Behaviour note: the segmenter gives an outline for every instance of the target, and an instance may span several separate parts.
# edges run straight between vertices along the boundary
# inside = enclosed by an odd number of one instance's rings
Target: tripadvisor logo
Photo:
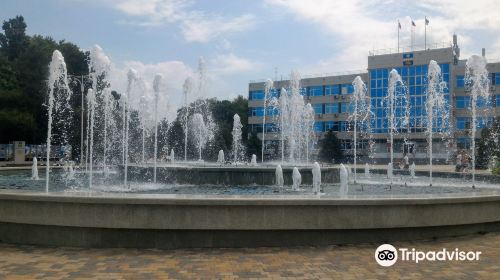
[[[400,261],[408,261],[418,263],[422,261],[476,261],[480,260],[481,251],[462,251],[457,248],[453,250],[449,250],[445,248],[437,251],[421,251],[414,248],[410,249],[406,248],[401,248],[397,249],[393,246],[389,244],[382,244],[375,251],[375,259],[378,264],[385,267],[391,266],[395,264],[399,256]]]

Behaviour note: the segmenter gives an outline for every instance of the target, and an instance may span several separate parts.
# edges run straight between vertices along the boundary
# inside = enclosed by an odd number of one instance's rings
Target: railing
[[[488,64],[491,63],[500,63],[500,57],[494,58],[488,58],[486,55],[486,59]]]
[[[366,74],[368,70],[352,70],[348,71],[344,71],[334,72],[324,73],[308,74],[300,75],[302,80],[303,79],[314,78],[319,78],[335,76],[349,75],[360,74]],[[257,79],[255,80],[251,80],[248,82],[253,83],[259,83],[264,82],[268,79]],[[286,81],[289,79],[285,79],[281,81]]]
[[[436,49],[445,48],[449,48],[453,45],[449,42],[442,42],[440,43],[435,43],[424,45],[403,46],[398,49],[399,48],[390,48],[380,49],[369,51],[369,56],[383,55],[390,54],[402,53],[418,51]]]

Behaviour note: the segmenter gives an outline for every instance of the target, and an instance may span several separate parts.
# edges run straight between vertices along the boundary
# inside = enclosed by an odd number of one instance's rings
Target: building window
[[[307,88],[308,94],[308,96],[323,96],[323,87],[321,86],[312,86],[314,87],[309,87]]]
[[[354,88],[352,84],[344,84],[342,85],[341,86],[341,94],[352,94],[354,92]]]
[[[349,103],[342,102],[341,104],[340,102],[340,113],[346,113],[348,112],[349,104]]]
[[[464,79],[464,75],[457,75],[456,78],[456,87],[459,88],[463,88],[465,84]]]
[[[457,138],[457,148],[462,149],[470,149],[471,147],[471,139],[469,138]]]
[[[500,95],[496,95],[496,107],[500,107]]]
[[[461,109],[469,108],[470,104],[470,100],[471,100],[469,96],[457,96],[456,99],[456,108]]]
[[[339,108],[338,103],[328,103],[326,104],[325,105],[325,114],[335,114],[339,113]]]
[[[312,105],[316,115],[321,114],[323,114],[323,104],[314,104]]]
[[[340,93],[340,85],[329,85],[325,86],[325,95],[339,95]]]
[[[465,117],[458,117],[456,123],[457,130],[461,130],[470,129],[471,127],[471,118]]]
[[[255,107],[251,109],[251,114],[249,115],[254,116],[263,116],[264,114],[264,112],[263,107]]]
[[[495,85],[500,85],[500,73],[495,73],[495,77],[494,82]]]
[[[264,98],[264,92],[262,90],[259,90],[255,91],[250,91],[249,94],[249,100],[263,100]]]
[[[324,132],[324,122],[315,122],[314,124],[314,128],[315,132]]]
[[[325,122],[325,131],[329,131],[330,130],[335,131],[339,131],[339,127],[338,122],[332,121],[328,122]]]

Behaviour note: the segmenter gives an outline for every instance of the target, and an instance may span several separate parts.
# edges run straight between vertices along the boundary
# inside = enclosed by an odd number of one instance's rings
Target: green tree
[[[27,45],[28,39],[25,33],[27,26],[22,16],[16,16],[16,17],[3,22],[2,29],[4,30],[4,34],[0,34],[0,49],[3,54],[7,56],[10,61],[15,60],[25,49]]]
[[[343,161],[344,157],[343,153],[341,149],[341,141],[337,138],[336,133],[331,130],[329,130],[326,134],[324,138],[320,141],[320,145],[319,158],[321,161],[339,163]]]

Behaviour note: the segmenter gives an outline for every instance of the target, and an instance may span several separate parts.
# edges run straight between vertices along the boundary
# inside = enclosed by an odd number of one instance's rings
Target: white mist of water
[[[476,145],[475,140],[477,127],[478,103],[478,98],[483,98],[487,104],[490,96],[488,73],[486,66],[487,63],[484,57],[476,55],[472,55],[466,62],[465,81],[468,87],[470,87],[471,100],[471,104],[470,104],[472,116],[471,130],[471,145],[472,167],[472,187],[475,188],[476,158]]]
[[[292,189],[296,191],[300,189],[301,181],[302,183],[302,178],[300,173],[297,167],[294,167],[292,173],[292,180],[293,184],[292,185]]]
[[[365,176],[366,178],[370,178],[370,167],[368,163],[365,163],[365,167],[364,170]]]
[[[261,155],[261,162],[264,162],[265,138],[265,133],[266,115],[267,115],[266,111],[268,104],[269,93],[273,87],[273,82],[271,79],[267,79],[265,83],[264,94],[263,107],[262,128],[262,134]]]
[[[184,104],[184,110],[185,108],[184,117],[184,160],[187,161],[187,156],[188,136],[188,131],[189,127],[188,123],[189,111],[189,99],[192,93],[194,82],[192,78],[188,77],[184,82],[183,86]]]
[[[31,179],[34,180],[39,180],[38,170],[37,163],[37,158],[35,157],[33,158],[32,169],[32,174]]]
[[[316,194],[320,194],[321,190],[321,170],[319,165],[318,162],[314,162],[313,165],[312,169],[313,181],[313,192]]]
[[[410,175],[413,180],[415,177],[415,169],[416,167],[414,162],[410,165],[409,170],[410,168]]]
[[[240,118],[238,114],[233,115],[233,121],[232,138],[233,142],[232,143],[233,163],[236,164],[241,160],[242,152],[243,154],[242,135],[242,126]]]
[[[427,79],[428,83],[426,95],[426,104],[427,126],[426,132],[428,137],[429,169],[429,174],[430,186],[432,186],[433,170],[433,146],[433,135],[434,131],[442,133],[446,132],[448,127],[448,105],[445,99],[444,92],[446,85],[442,78],[441,69],[436,61],[431,60],[428,67],[428,72]]]
[[[157,171],[157,166],[158,134],[158,106],[160,91],[160,87],[162,79],[162,75],[160,74],[156,74],[153,82],[153,86],[155,98],[154,105],[154,153],[153,157],[154,163],[154,183],[156,183]]]
[[[284,185],[284,180],[283,173],[281,165],[278,164],[276,167],[275,172],[275,184],[280,187],[282,188]]]
[[[290,162],[295,162],[299,160],[309,161],[310,151],[312,145],[316,140],[314,130],[314,110],[310,104],[306,104],[301,94],[300,79],[300,74],[296,71],[292,71],[290,75],[289,90],[281,89],[279,98],[275,101],[276,105],[279,109],[279,119],[275,122],[279,124],[281,147],[281,157],[283,163],[285,156],[285,147],[288,147],[288,157]]]
[[[170,159],[171,163],[175,163],[175,154],[174,149],[171,149],[170,155]]]
[[[340,197],[346,197],[348,193],[348,182],[349,178],[348,172],[346,168],[343,164],[340,164],[340,171],[339,169],[340,175],[340,187],[339,191]]]
[[[357,144],[358,130],[358,124],[362,124],[359,128],[365,132],[368,130],[368,125],[371,110],[369,100],[367,96],[367,89],[366,85],[363,81],[360,76],[356,76],[352,83],[354,90],[353,95],[351,98],[351,106],[353,109],[348,118],[354,122],[353,129],[353,135],[354,145],[353,149],[354,167],[354,183],[356,183],[357,177]]]
[[[387,166],[387,178],[392,180],[391,181],[392,183],[393,175],[393,165],[390,161]]]
[[[103,135],[103,170],[106,174],[106,162],[109,143],[108,142],[108,129],[111,118],[111,90],[107,86],[99,85],[100,80],[104,79],[110,72],[111,62],[108,56],[105,55],[101,47],[96,44],[91,50],[89,56],[89,73],[92,83],[92,87],[95,97],[95,102],[94,106],[98,106],[98,96],[102,93],[103,107],[102,105],[103,117],[103,128],[104,126]]]
[[[94,159],[93,155],[94,139],[94,127],[95,117],[96,99],[95,92],[91,89],[89,89],[87,94],[88,104],[88,114],[90,114],[90,133],[89,131],[90,136],[89,145],[89,190],[93,189],[92,188],[93,180],[93,163]]]
[[[192,117],[191,122],[191,126],[198,151],[199,156],[198,160],[201,161],[202,159],[202,150],[205,146],[208,140],[207,135],[208,137],[208,133],[207,128],[203,119],[203,116],[199,113],[195,113]]]
[[[390,137],[390,160],[391,172],[389,179],[391,179],[391,186],[392,184],[392,168],[394,165],[394,134],[406,129],[409,122],[409,109],[408,107],[409,103],[407,99],[407,91],[400,76],[397,71],[394,69],[390,71],[389,78],[389,82],[387,91],[387,95],[385,98],[387,114],[389,119],[388,130]],[[388,177],[389,175],[389,169],[388,171]]]
[[[126,94],[124,98],[123,107],[123,143],[122,141],[123,147],[124,171],[124,185],[127,186],[128,182],[128,164],[129,158],[128,154],[129,136],[129,130],[130,112],[131,108],[130,106],[131,94],[132,88],[137,79],[137,72],[132,68],[127,71],[127,83]]]
[[[53,119],[56,115],[60,119],[69,116],[63,116],[63,114],[68,113],[70,109],[69,103],[71,95],[71,92],[68,85],[66,64],[60,51],[55,50],[52,55],[52,59],[49,65],[49,74],[48,87],[49,87],[47,108],[48,106],[48,125],[46,145],[46,192],[49,193],[50,154],[51,150],[52,132]],[[61,128],[64,134],[67,131],[63,128]],[[67,139],[61,139],[64,143]],[[57,95],[55,94],[57,89]]]

